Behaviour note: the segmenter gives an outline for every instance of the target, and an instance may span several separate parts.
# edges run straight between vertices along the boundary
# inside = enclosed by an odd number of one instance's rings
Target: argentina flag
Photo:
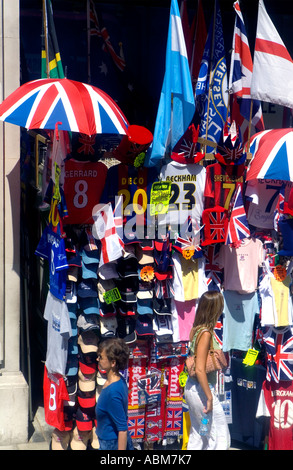
[[[165,74],[156,119],[153,142],[146,156],[145,166],[149,167],[156,166],[162,159],[165,155],[169,155],[176,144],[186,131],[193,118],[195,110],[195,104],[185,42],[177,0],[171,0],[171,4],[167,46],[166,55]]]
[[[218,143],[222,134],[227,117],[228,93],[227,73],[221,13],[217,0],[215,0],[215,6],[214,17],[211,21],[201,64],[196,90],[197,113],[199,113],[200,123],[199,137]],[[214,148],[208,146],[206,152],[212,152]]]

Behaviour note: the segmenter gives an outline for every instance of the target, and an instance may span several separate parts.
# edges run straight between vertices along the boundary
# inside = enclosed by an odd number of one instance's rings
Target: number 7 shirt
[[[68,217],[63,221],[67,224],[93,224],[92,213],[94,206],[100,202],[100,198],[104,188],[108,169],[106,165],[101,162],[79,161],[73,159],[65,160],[64,171],[64,194],[68,212]]]

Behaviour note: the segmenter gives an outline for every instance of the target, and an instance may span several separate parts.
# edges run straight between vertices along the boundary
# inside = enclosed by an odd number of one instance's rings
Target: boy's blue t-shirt
[[[118,431],[127,431],[128,393],[127,384],[122,377],[116,382],[114,382],[102,390],[98,398],[96,409],[97,428],[96,431],[97,435],[100,439],[107,440],[118,439]]]

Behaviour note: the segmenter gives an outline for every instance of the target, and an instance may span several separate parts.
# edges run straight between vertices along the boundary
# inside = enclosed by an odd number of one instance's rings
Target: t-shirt
[[[45,417],[46,423],[57,428],[58,430],[63,431],[65,430],[64,415],[64,401],[69,399],[67,388],[63,377],[59,374],[49,374],[45,365],[44,371],[43,386],[44,403],[44,407]]]
[[[35,254],[47,260],[49,264],[49,284],[50,292],[57,298],[61,300],[65,298],[66,294],[66,283],[68,266],[64,239],[58,234],[52,231],[50,227],[46,226],[43,232],[40,240],[35,252]]]
[[[130,241],[136,239],[144,239],[147,234],[145,234],[145,226],[147,230],[155,230],[155,218],[150,213],[149,209],[152,183],[158,180],[158,171],[155,167],[149,168],[137,168],[131,165],[119,164],[109,168],[103,192],[101,196],[101,202],[106,204],[110,202],[114,211],[117,201],[118,196],[123,196],[123,226],[125,238]],[[150,232],[149,237],[154,239],[154,232]]]
[[[237,291],[240,293],[250,293],[256,291],[258,280],[258,269],[262,264],[264,257],[263,245],[260,239],[243,239],[239,248],[228,245],[222,245],[219,254],[218,263],[220,267],[224,268],[224,286],[225,290],[230,290]]]
[[[49,291],[47,297],[44,313],[44,318],[48,321],[47,330],[47,341],[46,366],[49,373],[58,373],[65,376],[68,353],[68,342],[72,334],[71,324],[68,309],[66,302],[58,299]]]
[[[269,442],[268,444],[269,450],[293,450],[293,440],[292,436],[293,430],[293,381],[278,382],[280,383],[264,381],[262,387],[261,393],[256,414],[256,418],[264,416],[270,417],[269,434]]]
[[[228,351],[235,349],[245,351],[252,347],[253,335],[253,328],[255,317],[255,315],[259,313],[259,306],[257,292],[246,294],[240,294],[237,292],[228,290],[223,292],[224,300],[223,332],[223,351]]]
[[[128,392],[127,385],[124,379],[122,377],[117,381],[112,383],[105,388],[102,389],[97,401],[96,410],[96,414],[97,424],[96,433],[99,438],[103,440],[109,440],[118,439],[118,431],[125,431],[128,429],[127,424],[128,400]]]
[[[99,203],[106,179],[108,168],[103,162],[78,161],[73,159],[65,160],[64,171],[64,191],[68,213],[68,217],[63,221],[67,224],[93,224],[92,214],[93,208]]]
[[[206,168],[198,164],[183,164],[173,161],[163,166],[160,173],[160,177],[162,181],[167,181],[171,182],[171,196],[169,202],[168,214],[164,215],[160,214],[158,217],[158,225],[172,225],[177,232],[184,236],[187,226],[190,217],[195,230],[200,226],[201,216],[204,206],[204,190],[206,175]]]
[[[269,381],[279,382],[288,380],[293,381],[293,329],[289,326],[282,328],[277,328],[270,326],[263,336],[266,353],[266,365],[267,369],[266,378]]]
[[[198,258],[194,260],[186,260],[180,253],[174,252],[172,259],[174,264],[172,284],[174,291],[174,299],[183,302],[198,298],[208,289],[205,275],[205,261],[204,257]]]
[[[274,228],[274,213],[280,192],[281,187],[284,182],[279,180],[269,180],[257,179],[248,181],[245,193],[245,196],[251,200],[248,209],[247,218],[249,223],[257,228],[270,229]],[[291,186],[292,182],[286,182],[285,198]]]
[[[221,206],[228,210],[231,199],[233,196],[237,185],[239,184],[243,187],[244,180],[245,164],[237,165],[225,165],[218,162],[207,166],[206,171],[206,181],[204,193],[205,199],[205,208],[210,208],[216,206]]]

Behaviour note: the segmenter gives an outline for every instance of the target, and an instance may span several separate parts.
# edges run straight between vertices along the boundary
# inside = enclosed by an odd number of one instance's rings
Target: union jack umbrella
[[[254,134],[250,142],[250,151],[252,155],[251,161],[248,167],[246,180],[259,179],[271,179],[287,181],[293,181],[293,163],[291,158],[293,146],[293,128],[284,128],[282,129],[277,129],[267,130]]]
[[[97,134],[127,134],[128,122],[121,110],[111,97],[101,90],[91,85],[63,78],[64,79],[40,79],[28,82],[22,85],[9,95],[0,105],[0,120],[7,122],[29,129],[41,129],[54,130],[58,122],[60,130],[75,132],[91,136]]]

